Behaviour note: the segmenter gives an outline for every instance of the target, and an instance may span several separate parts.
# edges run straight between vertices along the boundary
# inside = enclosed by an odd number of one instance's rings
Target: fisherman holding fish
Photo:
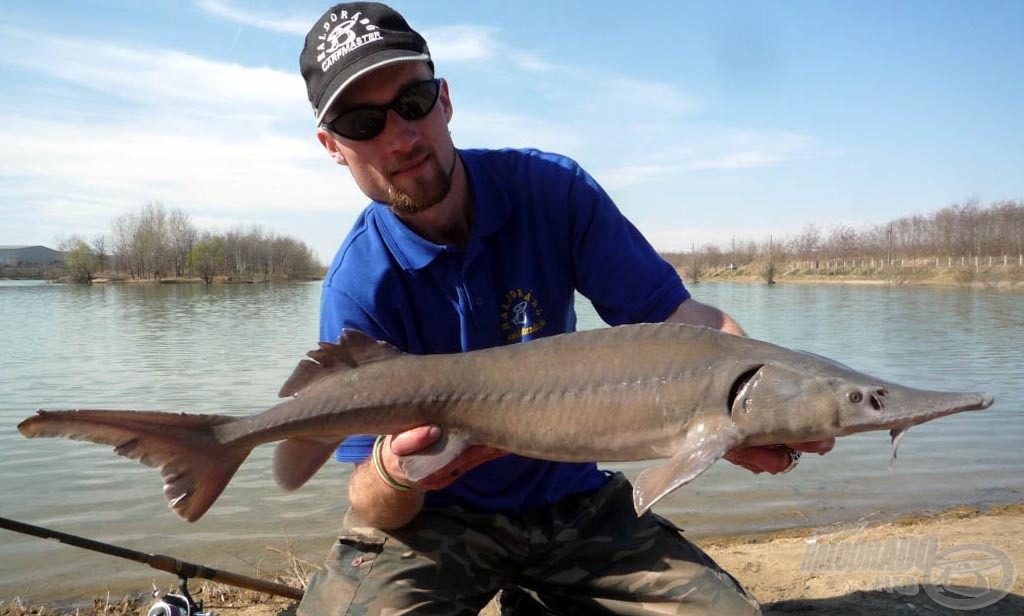
[[[358,330],[413,354],[453,353],[536,339],[575,330],[574,292],[585,295],[609,325],[665,321],[707,326],[743,336],[741,326],[722,311],[692,299],[677,275],[621,213],[593,178],[567,157],[530,150],[461,150],[454,147],[448,126],[455,110],[448,82],[436,76],[427,43],[394,9],[377,3],[349,3],[329,8],[308,33],[299,61],[317,123],[316,136],[333,160],[344,167],[371,201],[345,239],[326,276],[322,290],[320,339],[334,343],[345,328]],[[470,446],[439,471],[414,482],[404,472],[399,459],[436,445],[444,436],[440,427],[428,425],[393,435],[351,437],[338,448],[337,460],[356,463],[349,489],[351,507],[325,570],[314,575],[299,611],[304,615],[400,613],[475,614],[502,588],[502,613],[665,613],[665,604],[679,604],[679,613],[760,614],[758,602],[667,520],[650,512],[638,517],[633,509],[630,486],[621,474],[604,472],[591,463],[560,463],[524,458],[481,446]],[[795,466],[800,450],[825,453],[835,441],[734,449],[725,458],[755,472],[779,473]]]
[[[344,241],[323,283],[320,344],[299,363],[278,392],[284,400],[250,416],[102,409],[41,409],[17,425],[24,437],[62,437],[112,446],[115,453],[160,470],[167,505],[181,518],[194,523],[210,509],[255,446],[276,441],[273,478],[284,491],[300,488],[333,456],[356,464],[349,486],[350,507],[325,569],[312,576],[298,611],[306,615],[405,613],[476,614],[499,590],[501,613],[760,614],[756,600],[668,521],[650,512],[653,505],[724,458],[755,472],[782,473],[796,466],[800,451],[828,452],[836,437],[883,429],[891,434],[892,458],[909,428],[947,415],[990,407],[995,399],[986,393],[928,391],[885,381],[819,356],[748,338],[732,318],[691,298],[674,271],[621,214],[596,182],[570,158],[531,150],[466,150],[454,148],[447,126],[454,112],[447,82],[436,77],[427,44],[400,15],[382,4],[336,5],[313,26],[299,60],[323,146],[372,200]],[[610,328],[575,333],[574,293],[587,296]],[[622,474],[600,471],[592,460],[623,461],[668,458],[641,471],[631,487]]]

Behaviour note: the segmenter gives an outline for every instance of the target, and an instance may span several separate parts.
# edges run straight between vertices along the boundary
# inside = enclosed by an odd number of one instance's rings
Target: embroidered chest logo
[[[321,41],[317,48],[319,52],[317,59],[321,64],[321,68],[325,72],[338,60],[357,48],[374,41],[382,40],[382,34],[370,20],[362,17],[362,12],[357,12],[351,17],[346,10],[339,13],[331,12],[322,24],[323,32],[317,37]]]
[[[501,304],[501,310],[499,314],[501,331],[508,343],[518,342],[544,328],[547,324],[543,309],[532,290],[526,291],[515,289],[506,293]]]

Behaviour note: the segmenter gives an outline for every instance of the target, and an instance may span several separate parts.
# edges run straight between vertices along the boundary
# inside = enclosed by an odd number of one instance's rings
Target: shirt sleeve
[[[573,260],[578,291],[589,298],[600,316],[611,325],[631,323],[664,321],[690,295],[674,268],[662,258],[630,221],[624,216],[596,181],[577,165],[570,189],[571,225]]]

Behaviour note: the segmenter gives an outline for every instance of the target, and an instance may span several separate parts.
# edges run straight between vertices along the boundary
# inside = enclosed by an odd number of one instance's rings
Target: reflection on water
[[[58,440],[26,440],[17,433],[15,424],[38,408],[137,408],[245,415],[273,404],[279,386],[315,340],[319,284],[257,285],[95,285],[87,287],[0,281],[0,489],[6,496],[0,515],[146,551],[160,552],[244,573],[280,566],[281,559],[265,547],[283,548],[291,540],[302,557],[318,563],[326,552],[344,509],[347,467],[331,463],[297,493],[283,494],[272,481],[269,446],[257,449],[210,512],[196,524],[181,523],[165,506],[159,474],[94,445]],[[807,456],[796,471],[782,477],[756,476],[723,462],[657,506],[696,535],[767,529],[935,509],[958,503],[988,504],[1022,499],[1021,458],[1016,453],[1024,435],[1024,362],[1020,361],[1024,332],[1024,297],[1002,292],[855,286],[765,286],[753,284],[700,283],[691,289],[697,298],[731,312],[754,337],[832,357],[855,368],[903,383],[924,388],[989,391],[998,401],[988,412],[956,416],[913,429],[902,446],[894,472],[888,472],[889,438],[882,432],[843,438],[833,453],[823,457]],[[0,531],[0,599],[17,594],[46,598],[65,595],[81,588],[109,587],[116,590],[153,578],[152,572],[134,564]],[[586,303],[580,303],[580,327],[597,327],[600,322]],[[634,476],[643,462],[619,467]]]

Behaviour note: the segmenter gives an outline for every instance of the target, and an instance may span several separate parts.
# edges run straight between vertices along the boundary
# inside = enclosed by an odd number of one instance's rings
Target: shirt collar
[[[440,254],[446,250],[445,246],[433,243],[415,233],[400,220],[386,204],[374,201],[373,206],[377,218],[380,223],[381,236],[390,251],[403,269],[408,270],[416,270],[427,266]]]

